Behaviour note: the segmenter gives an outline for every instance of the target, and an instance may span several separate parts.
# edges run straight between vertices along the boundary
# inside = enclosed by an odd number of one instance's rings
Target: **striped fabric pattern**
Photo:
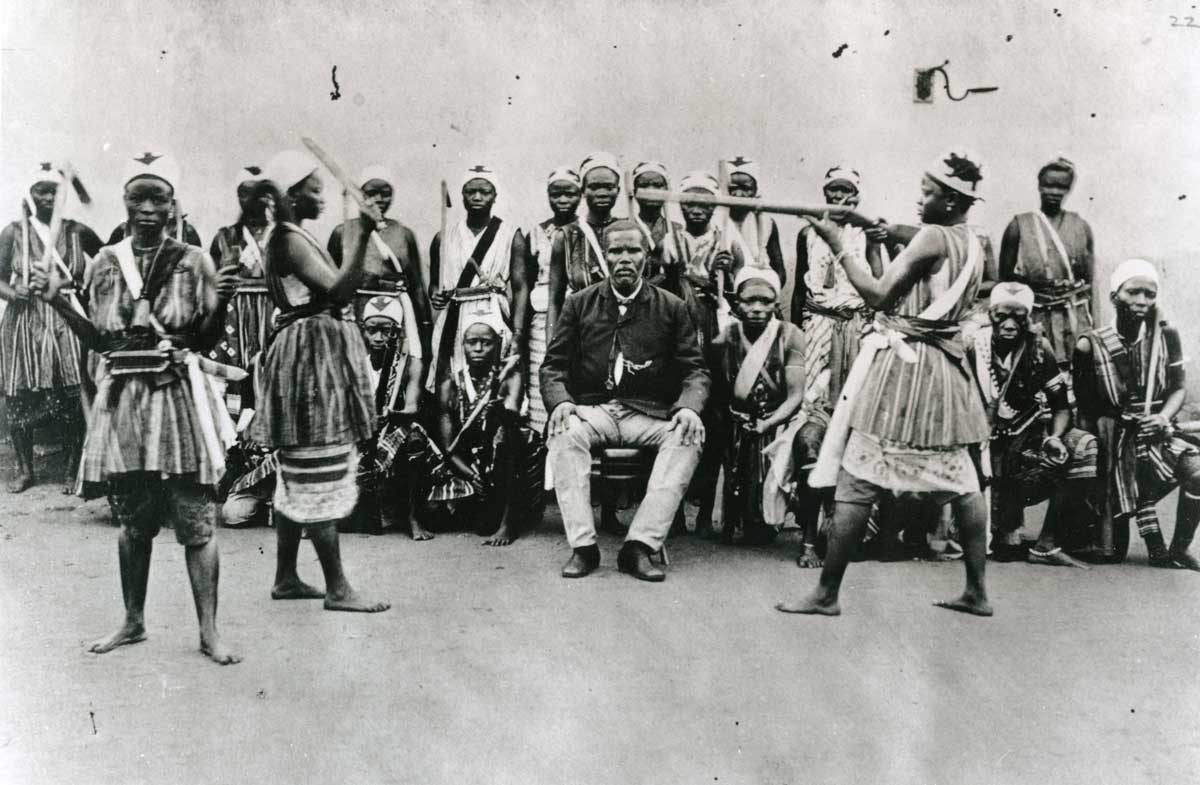
[[[1117,421],[1115,428],[1115,443],[1110,450],[1116,465],[1110,467],[1110,492],[1115,516],[1136,515],[1143,534],[1158,529],[1152,505],[1176,487],[1176,468],[1183,457],[1197,453],[1196,447],[1177,437],[1170,437],[1160,442],[1150,443],[1136,439],[1136,427]],[[1152,339],[1142,340],[1126,346],[1112,325],[1090,332],[1097,386],[1112,411],[1138,415],[1142,412]],[[1170,352],[1165,333],[1170,329],[1164,324],[1160,339],[1159,365],[1153,369],[1156,394],[1150,410],[1156,413],[1162,409],[1168,367],[1182,359]],[[1131,378],[1123,378],[1115,355],[1123,351],[1128,355]]]
[[[291,322],[277,334],[263,357],[257,397],[258,410],[252,425],[252,438],[264,446],[275,448],[290,448],[359,442],[373,436],[376,426],[374,394],[369,373],[370,361],[360,332],[354,322],[324,312]]]
[[[86,484],[102,482],[128,472],[154,472],[164,475],[192,475],[200,485],[214,485],[218,482],[208,458],[190,387],[180,368],[171,368],[159,374],[112,377],[106,361],[101,360],[96,367],[96,391],[81,461],[81,477]],[[216,306],[215,269],[205,251],[167,239],[164,254],[174,249],[183,254],[173,273],[150,307],[167,331],[184,334],[195,327]],[[105,247],[97,256],[86,277],[93,320],[102,333],[115,333],[130,327],[134,307],[111,248]],[[144,277],[154,252],[135,255]],[[213,411],[225,406],[206,385]]]
[[[8,302],[0,319],[0,395],[12,396],[21,391],[33,391],[78,386],[81,381],[81,351],[78,339],[54,309],[42,300],[35,298],[25,302]],[[39,265],[45,248],[37,234],[22,222],[12,224],[13,245],[9,257],[13,263],[13,280],[27,264]],[[67,220],[58,241],[57,249],[63,261],[72,271],[76,284],[83,279],[84,260],[80,244],[78,224]],[[24,258],[26,237],[29,245],[29,259]]]
[[[374,392],[369,372],[370,362],[363,338],[354,320],[353,307],[341,307],[337,317],[328,310],[293,320],[277,332],[262,357],[256,392],[257,414],[251,426],[251,439],[269,448],[298,448],[356,443],[373,437],[376,427]],[[273,302],[285,316],[316,296],[294,276],[281,276],[272,270],[271,255],[267,256],[265,280]],[[292,224],[277,224],[268,248],[278,249],[286,231],[304,238],[331,268],[335,266],[328,254],[305,229]]]
[[[942,350],[923,341],[909,340],[906,345],[916,354],[916,362],[905,362],[894,349],[886,348],[876,355],[851,417],[852,428],[883,441],[919,448],[942,448],[983,443],[989,439],[990,429],[981,397],[970,371],[965,365]],[[937,270],[919,281],[897,308],[898,314],[914,318],[951,286],[967,262],[967,233],[980,231],[962,223],[951,227],[933,227],[942,234],[948,253]],[[953,323],[965,317],[971,310],[984,271],[980,266],[963,293],[943,321]]]
[[[805,337],[805,349],[806,409],[826,408],[831,410],[839,397],[846,378],[860,349],[863,332],[868,322],[866,311],[859,310],[848,312],[847,319],[808,311],[805,315],[803,330]]]
[[[358,497],[357,473],[358,455],[356,447],[351,444],[316,447],[302,447],[282,449],[278,454],[279,471],[274,498],[275,509],[294,523],[307,524],[344,519],[352,513]]]
[[[152,311],[166,330],[172,333],[184,333],[198,326],[216,306],[216,268],[206,251],[168,238],[162,249],[162,254],[179,253],[181,257],[173,272],[152,303]],[[111,246],[105,246],[97,255],[85,278],[85,285],[89,294],[89,310],[92,321],[102,333],[116,333],[132,326],[134,302],[122,275],[116,255]],[[157,250],[139,251],[135,249],[134,255],[144,281]]]
[[[546,336],[546,314],[534,312],[528,339],[528,411],[530,427],[540,434],[544,431],[548,420],[548,416],[541,396],[539,371],[544,361],[548,342]]]
[[[97,390],[89,422],[81,463],[82,480],[88,483],[100,483],[130,472],[154,472],[163,475],[193,475],[200,485],[214,485],[221,479],[213,472],[193,403],[191,387],[183,376],[170,369],[160,374],[113,377],[108,372],[107,363],[101,362],[97,377]],[[213,395],[211,386],[206,388],[212,410],[217,410],[225,404]]]

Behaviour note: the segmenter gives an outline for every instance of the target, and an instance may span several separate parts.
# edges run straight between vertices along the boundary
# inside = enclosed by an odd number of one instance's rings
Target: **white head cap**
[[[679,184],[680,190],[685,191],[693,189],[701,189],[715,195],[719,192],[719,184],[716,178],[711,174],[702,170],[695,170],[685,175],[681,180]]]
[[[395,187],[395,179],[392,172],[387,168],[381,165],[372,165],[363,169],[359,174],[358,181],[360,187],[372,180],[379,180],[386,183],[390,186]]]
[[[858,171],[850,167],[843,164],[839,164],[832,167],[826,172],[824,177],[823,186],[826,187],[835,182],[841,181],[850,185],[857,191],[860,187],[860,175]]]
[[[621,169],[618,160],[615,155],[605,152],[594,152],[586,157],[580,164],[579,171],[582,180],[586,180],[587,175],[593,170],[601,168],[606,168],[612,171],[620,178]]]
[[[171,185],[174,192],[178,193],[180,189],[180,172],[171,155],[163,154],[156,154],[148,151],[133,159],[126,165],[122,182],[123,186],[140,177],[152,177],[157,178]]]
[[[782,292],[782,286],[778,274],[770,268],[747,265],[740,270],[735,277],[734,284],[734,292],[736,293],[744,283],[753,280],[767,283],[778,296]]]
[[[940,184],[975,200],[982,200],[980,184],[982,180],[982,169],[977,155],[963,148],[955,148],[938,157],[927,168],[926,173]]]
[[[498,194],[500,190],[498,177],[494,169],[489,166],[482,164],[477,164],[468,168],[463,174],[461,179],[460,188],[465,187],[468,182],[477,179],[483,180],[491,184]]]
[[[751,177],[755,182],[756,187],[761,185],[759,177],[759,166],[758,162],[739,155],[727,160],[727,172],[730,177],[735,174],[742,174]]]
[[[376,296],[367,301],[363,308],[363,321],[375,317],[383,317],[391,320],[399,326],[404,326],[404,312],[403,307],[398,298],[385,296]]]
[[[1110,276],[1110,293],[1116,293],[1127,282],[1135,278],[1148,278],[1158,285],[1160,281],[1159,274],[1153,265],[1146,260],[1138,258],[1132,258],[1121,263]]]
[[[29,186],[30,190],[35,185],[42,182],[49,182],[59,184],[63,180],[60,171],[49,161],[39,163],[35,169],[30,173]]]
[[[567,182],[577,187],[581,187],[581,178],[578,172],[574,169],[568,166],[563,165],[557,167],[551,171],[547,177],[546,184],[548,186],[556,182]]]
[[[1015,305],[1023,308],[1028,312],[1032,311],[1035,299],[1033,290],[1025,284],[1014,282],[1002,282],[995,285],[991,292],[989,299],[989,309],[995,308],[1002,305]]]
[[[286,150],[278,153],[270,159],[263,171],[263,178],[271,181],[285,192],[303,181],[319,169],[320,165],[316,158],[304,151],[294,150]]]

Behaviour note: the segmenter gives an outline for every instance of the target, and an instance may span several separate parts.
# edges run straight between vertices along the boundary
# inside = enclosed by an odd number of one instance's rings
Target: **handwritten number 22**
[[[1180,24],[1180,18],[1170,14],[1171,26],[1174,27],[1187,27],[1200,29],[1200,25],[1195,24],[1195,18],[1190,16],[1184,18],[1183,16],[1184,22]]]

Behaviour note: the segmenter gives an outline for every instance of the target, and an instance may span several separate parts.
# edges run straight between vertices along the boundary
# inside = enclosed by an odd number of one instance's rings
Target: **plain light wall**
[[[80,169],[97,200],[90,210],[71,210],[104,237],[123,218],[119,179],[127,159],[147,150],[173,152],[183,170],[180,199],[205,241],[237,215],[232,182],[237,169],[299,144],[300,133],[316,137],[352,174],[371,162],[386,164],[399,175],[393,216],[413,226],[425,248],[438,223],[437,180],[447,178],[453,192],[465,166],[484,161],[501,172],[498,212],[525,225],[547,216],[543,178],[556,164],[576,164],[591,150],[609,149],[629,164],[651,157],[663,159],[676,177],[694,168],[714,168],[718,156],[742,154],[762,161],[762,191],[773,198],[817,201],[822,172],[843,161],[863,172],[863,209],[896,220],[913,221],[920,172],[936,153],[963,144],[981,156],[987,201],[972,213],[996,241],[1013,213],[1036,207],[1035,173],[1059,151],[1077,163],[1079,176],[1068,205],[1091,222],[1096,236],[1101,280],[1125,256],[1145,255],[1166,270],[1166,310],[1193,348],[1200,339],[1200,320],[1194,319],[1200,170],[1200,29],[1172,26],[1168,13],[1186,9],[1144,2],[722,2],[628,0],[624,2],[307,2],[200,0],[186,4],[155,0],[76,3],[11,0],[4,4],[0,80],[0,208],[15,218],[33,166],[41,160],[68,158]],[[933,105],[912,102],[913,69],[947,61],[952,90],[995,85],[1000,92],[951,103],[937,80]],[[342,214],[338,198],[313,231],[323,240]],[[779,220],[789,257],[798,224]],[[336,65],[342,98],[330,100],[332,66]]]

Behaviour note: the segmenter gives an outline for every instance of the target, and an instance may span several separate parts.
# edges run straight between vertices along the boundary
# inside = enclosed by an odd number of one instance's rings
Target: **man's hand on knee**
[[[552,437],[564,434],[568,431],[571,426],[571,418],[575,415],[576,407],[574,403],[568,401],[560,404],[553,410],[549,419],[548,428],[548,435]]]
[[[687,408],[679,408],[672,417],[672,430],[677,433],[681,443],[685,446],[699,446],[703,444],[705,436],[705,429],[699,413]]]

